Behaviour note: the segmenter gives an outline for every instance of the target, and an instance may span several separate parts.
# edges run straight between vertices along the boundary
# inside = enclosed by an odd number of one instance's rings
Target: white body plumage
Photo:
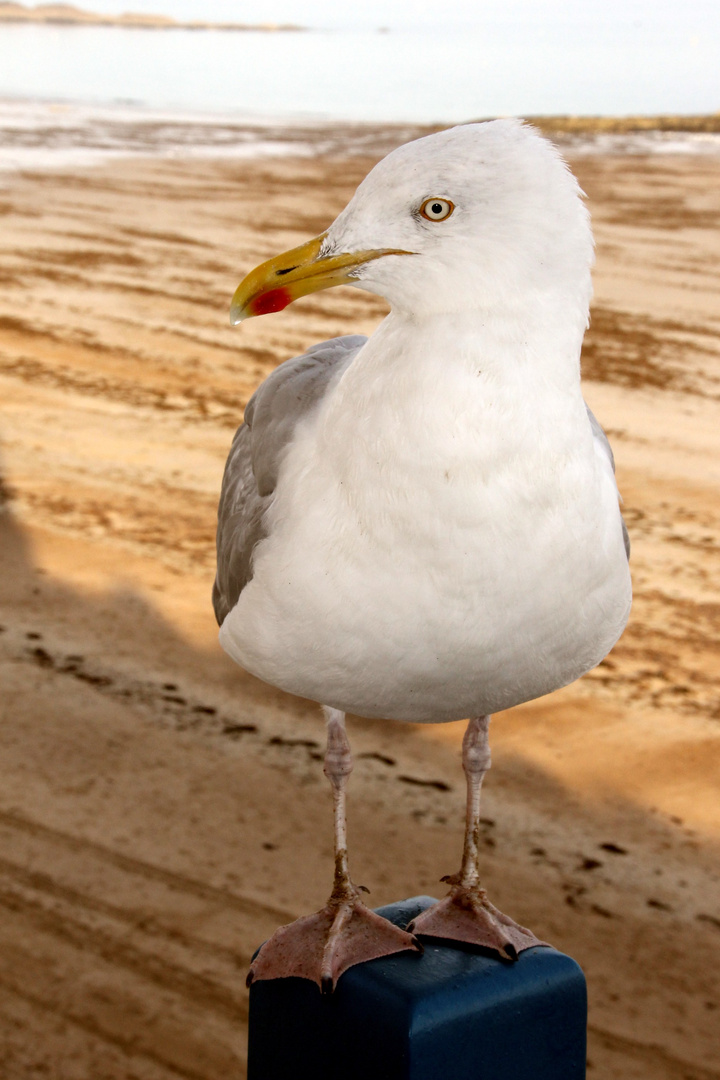
[[[570,374],[563,386],[529,348],[522,363],[514,342],[512,362],[472,327],[460,335],[457,319],[418,326],[391,315],[299,429],[282,464],[268,523],[269,535],[254,551],[253,576],[221,628],[222,647],[243,667],[278,687],[360,715],[435,722],[495,712],[565,685],[601,661],[621,634],[629,613],[631,589],[611,462],[596,448],[571,356],[561,357]]]
[[[516,122],[497,122],[444,132],[402,147],[376,166],[326,235],[324,253],[392,246],[418,255],[387,255],[359,268],[356,285],[387,296],[394,310],[302,419],[285,447],[262,540],[253,551],[252,576],[221,626],[221,644],[241,666],[277,687],[359,715],[432,723],[491,713],[562,687],[599,663],[620,636],[630,611],[631,586],[611,457],[591,426],[580,388],[579,356],[589,306],[592,238],[577,184],[551,146]],[[432,194],[451,200],[455,213],[443,222],[423,222],[413,208]]]

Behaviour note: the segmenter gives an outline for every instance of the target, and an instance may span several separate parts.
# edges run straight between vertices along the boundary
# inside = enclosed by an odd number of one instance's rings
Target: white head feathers
[[[322,255],[376,248],[397,248],[418,253],[412,258],[388,256],[358,268],[354,275],[359,287],[386,297],[395,309],[419,318],[437,313],[480,311],[531,305],[533,299],[554,306],[558,301],[587,313],[594,246],[580,187],[553,145],[532,128],[517,120],[499,120],[455,127],[403,145],[381,160],[361,183],[351,201],[328,230]],[[435,198],[449,201],[455,209],[441,220],[428,220],[420,211],[426,200]]]

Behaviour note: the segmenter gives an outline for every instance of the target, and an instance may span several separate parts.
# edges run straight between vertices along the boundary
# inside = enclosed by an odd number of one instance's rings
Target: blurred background
[[[201,1080],[244,1076],[247,1005],[244,977],[253,950],[278,925],[324,904],[332,872],[331,798],[322,771],[324,728],[316,704],[276,692],[235,667],[220,651],[210,603],[216,507],[225,456],[250,394],[277,364],[327,336],[370,332],[387,311],[381,299],[347,288],[302,299],[283,313],[230,328],[228,306],[238,280],[257,263],[323,231],[373,164],[398,143],[452,123],[510,114],[528,117],[562,148],[587,195],[597,242],[595,296],[583,354],[584,394],[611,437],[633,548],[634,606],[629,628],[609,658],[572,687],[494,718],[493,765],[483,793],[485,882],[495,903],[583,964],[590,990],[589,1080],[720,1080],[717,1040],[720,956],[720,668],[717,646],[720,623],[720,336],[720,7],[709,2],[406,3],[374,0],[342,12],[328,3],[207,0],[87,0],[86,7],[0,3],[0,1023],[2,1080]],[[438,894],[461,849],[464,791],[459,756],[463,724],[418,726],[349,719],[356,762],[349,793],[351,868],[377,905],[421,893]]]

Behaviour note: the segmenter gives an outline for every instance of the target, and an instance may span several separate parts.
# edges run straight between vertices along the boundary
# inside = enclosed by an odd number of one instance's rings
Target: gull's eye
[[[446,199],[433,197],[425,201],[420,208],[420,214],[426,219],[430,221],[441,221],[449,217],[455,208],[453,203]]]

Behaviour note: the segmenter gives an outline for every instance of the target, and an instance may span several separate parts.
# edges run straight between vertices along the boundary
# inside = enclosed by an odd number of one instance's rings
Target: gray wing
[[[262,384],[249,401],[244,414],[244,422],[236,432],[225,468],[218,511],[217,546],[217,571],[212,596],[216,617],[220,626],[237,602],[241,592],[252,576],[252,557],[256,546],[267,534],[264,519],[271,502],[284,452],[292,440],[297,424],[311,413],[334,381],[350,363],[368,338],[361,335],[352,335],[332,339],[312,347],[304,354],[282,363]]]
[[[600,447],[601,451],[607,458],[612,468],[613,474],[615,471],[615,464],[613,452],[608,438],[599,422],[586,403],[586,408],[593,435],[596,445]],[[630,555],[630,539],[624,518],[620,514],[624,543],[626,554],[629,561]]]

